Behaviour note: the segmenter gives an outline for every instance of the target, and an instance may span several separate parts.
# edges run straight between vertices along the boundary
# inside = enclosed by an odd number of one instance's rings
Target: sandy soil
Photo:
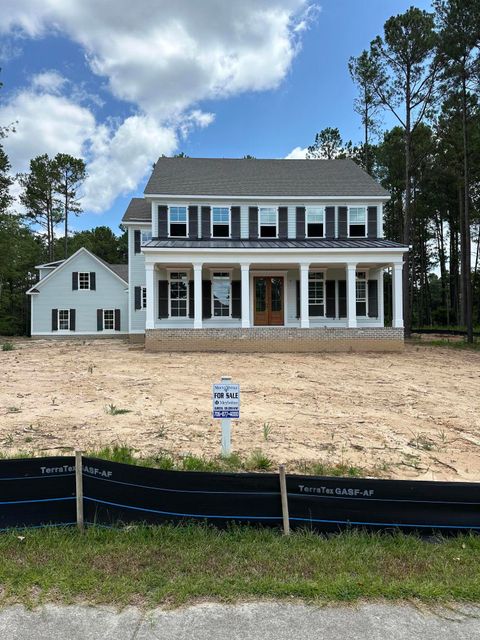
[[[211,418],[211,384],[226,373],[241,384],[241,419],[233,428],[233,449],[244,456],[259,448],[276,462],[286,462],[290,470],[301,469],[302,461],[347,462],[389,477],[429,479],[480,480],[480,353],[441,348],[408,345],[402,354],[241,355],[223,354],[149,354],[122,341],[15,341],[15,351],[0,352],[0,451],[6,455],[21,451],[47,455],[77,447],[88,450],[115,443],[126,443],[142,454],[154,454],[164,451],[181,454],[191,453],[210,457],[219,454],[219,423]],[[124,415],[110,415],[105,412],[108,404],[132,410]],[[264,434],[264,424],[269,426],[268,440]]]

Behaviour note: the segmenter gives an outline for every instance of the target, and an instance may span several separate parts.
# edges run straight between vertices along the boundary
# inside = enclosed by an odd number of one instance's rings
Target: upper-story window
[[[187,237],[188,233],[188,214],[186,206],[171,206],[169,209],[169,237]]]
[[[278,213],[276,208],[272,207],[260,207],[258,216],[259,228],[259,238],[276,238],[278,235]]]
[[[150,230],[142,230],[141,233],[141,245],[143,246],[145,245],[152,240],[152,231]]]
[[[349,216],[348,221],[349,237],[366,237],[366,207],[349,207],[348,216]]]
[[[212,207],[212,226],[211,233],[212,237],[217,238],[226,238],[230,237],[230,209],[227,207]]]
[[[78,288],[81,290],[90,290],[90,272],[79,272],[78,275]]]
[[[324,215],[325,215],[323,207],[306,207],[306,236],[310,238],[320,238],[324,237],[324,223],[325,225]]]

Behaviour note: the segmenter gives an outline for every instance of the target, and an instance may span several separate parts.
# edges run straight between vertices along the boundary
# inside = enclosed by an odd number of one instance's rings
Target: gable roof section
[[[138,221],[143,222],[151,222],[151,203],[144,198],[134,197],[136,198],[132,198],[122,218],[122,222],[134,222]]]
[[[227,196],[250,197],[340,197],[360,197],[389,198],[389,194],[359,166],[352,159],[318,160],[223,159],[211,158],[172,158],[160,157],[145,188],[145,195]],[[132,210],[141,205],[134,203]]]
[[[76,257],[82,253],[86,253],[101,265],[110,271],[117,278],[121,280],[124,284],[128,285],[128,265],[111,265],[98,257],[84,247],[82,247],[65,260],[61,261],[58,267],[53,269],[49,274],[40,280],[26,292],[27,294],[39,293],[38,289],[42,287],[45,282],[51,279],[68,264],[73,261]],[[125,268],[125,272],[123,276],[116,270],[121,271]]]

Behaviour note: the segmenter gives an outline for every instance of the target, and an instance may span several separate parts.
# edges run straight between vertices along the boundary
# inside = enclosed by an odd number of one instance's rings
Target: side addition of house
[[[409,248],[383,238],[383,206],[390,196],[352,160],[276,160],[176,158],[159,158],[142,197],[132,200],[122,220],[129,234],[128,295],[128,331],[132,338],[145,339],[146,349],[157,351],[264,351],[385,350],[400,349],[403,345],[402,283],[403,255]],[[392,326],[385,326],[384,272],[391,273]]]

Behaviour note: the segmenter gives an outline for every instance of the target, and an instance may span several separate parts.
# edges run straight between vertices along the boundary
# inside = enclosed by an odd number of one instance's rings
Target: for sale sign
[[[212,394],[213,406],[213,418],[231,418],[238,419],[240,416],[240,385],[235,383],[217,383],[213,384]]]

